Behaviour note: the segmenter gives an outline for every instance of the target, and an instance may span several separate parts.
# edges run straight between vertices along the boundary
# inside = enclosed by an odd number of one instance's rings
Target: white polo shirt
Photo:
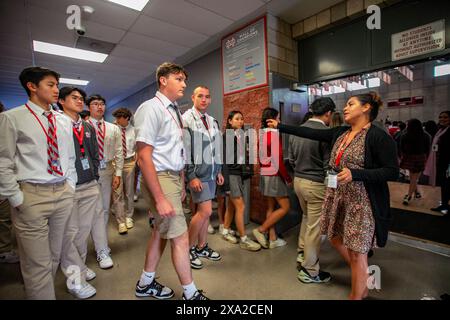
[[[172,102],[164,95],[158,91],[155,97],[142,103],[137,110],[134,117],[135,119],[136,141],[145,143],[154,147],[152,158],[157,172],[166,170],[179,171],[183,170],[185,165],[185,154],[183,142],[183,130],[180,125],[179,120],[175,111],[170,105],[172,104],[176,105],[176,102]]]

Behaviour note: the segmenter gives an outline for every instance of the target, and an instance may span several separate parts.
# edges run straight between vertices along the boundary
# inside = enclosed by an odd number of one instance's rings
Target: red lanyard
[[[82,123],[80,126],[80,131],[79,131],[75,128],[73,128],[73,131],[77,139],[80,146],[80,148],[81,156],[84,157],[85,155],[85,150],[83,145],[84,131],[84,127]]]
[[[161,99],[157,96],[155,96],[160,102],[162,105],[165,111],[171,116],[173,120],[176,124],[177,126],[180,130],[180,136],[182,140],[183,138],[183,123],[178,123],[180,122],[176,120],[172,113],[168,111]],[[178,118],[178,115],[177,116]]]
[[[25,105],[30,112],[32,113],[39,123],[47,138],[47,140],[51,140],[46,129],[44,127],[42,123],[38,117],[35,113],[28,105],[29,104],[25,104]],[[57,129],[56,122],[56,118],[54,114],[52,114],[52,115],[54,119],[54,129],[55,127],[54,133],[55,138],[56,136]]]
[[[338,168],[342,158],[343,154],[348,147],[350,143],[350,141],[346,146],[346,143],[349,137],[350,131],[346,134],[346,135],[341,144],[338,150],[338,153],[335,160],[335,166]]]
[[[105,122],[103,120],[103,126],[102,131],[100,135],[103,139],[105,138],[106,128]],[[94,128],[95,131],[98,136],[100,131],[97,129],[98,125],[97,126],[93,124],[91,120],[88,121],[91,123]]]

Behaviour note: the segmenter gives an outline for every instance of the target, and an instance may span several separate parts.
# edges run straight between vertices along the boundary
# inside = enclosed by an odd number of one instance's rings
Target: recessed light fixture
[[[49,54],[55,55],[77,59],[90,61],[102,63],[105,61],[108,56],[107,54],[99,53],[92,51],[85,50],[63,46],[44,42],[33,40],[33,45],[34,51]]]
[[[111,2],[130,8],[138,11],[142,11],[144,7],[145,7],[149,0],[109,0],[107,1]]]
[[[90,82],[86,80],[73,79],[67,78],[60,78],[59,81],[60,84],[69,84],[85,86]]]
[[[435,66],[434,69],[434,77],[444,76],[445,75],[449,75],[450,73],[450,64],[445,64],[443,65]]]

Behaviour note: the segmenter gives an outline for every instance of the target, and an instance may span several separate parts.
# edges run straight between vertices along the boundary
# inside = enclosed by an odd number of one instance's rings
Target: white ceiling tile
[[[123,45],[118,44],[112,51],[111,56],[115,56],[125,58],[129,60],[136,60],[149,63],[156,64],[156,66],[167,59],[172,60],[176,57],[174,56],[170,57],[166,55],[159,54],[152,52],[131,48]]]
[[[265,2],[261,0],[225,0],[227,1],[219,0],[188,0],[186,1],[203,8],[236,21],[241,19],[255,11],[262,6],[264,6]]]
[[[186,2],[182,0],[170,0],[170,2],[166,0],[153,0],[151,4],[146,6],[144,10],[146,15],[165,21],[174,25],[178,26],[200,33],[211,36],[221,31],[231,24],[234,21],[205,9],[199,7],[191,3]]]
[[[141,15],[134,26],[129,30],[132,32],[143,35],[152,37],[153,38],[167,41],[175,44],[179,44],[187,47],[192,48],[205,41],[208,39],[208,36],[162,21],[148,16]]]
[[[128,46],[134,48],[157,53],[157,54],[166,55],[169,57],[176,57],[180,56],[188,51],[190,48],[174,44],[161,40],[143,36],[129,32],[125,36],[120,43],[123,45]]]

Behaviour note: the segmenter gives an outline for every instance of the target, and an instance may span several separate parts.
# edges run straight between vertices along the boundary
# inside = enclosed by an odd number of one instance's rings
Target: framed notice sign
[[[266,36],[266,18],[262,17],[256,21],[223,38],[221,43],[222,53],[222,65],[223,85],[224,95],[230,94],[249,89],[268,85],[267,39]]]
[[[400,60],[445,49],[445,20],[439,20],[434,22],[411,29],[398,33],[391,35],[392,61]]]

